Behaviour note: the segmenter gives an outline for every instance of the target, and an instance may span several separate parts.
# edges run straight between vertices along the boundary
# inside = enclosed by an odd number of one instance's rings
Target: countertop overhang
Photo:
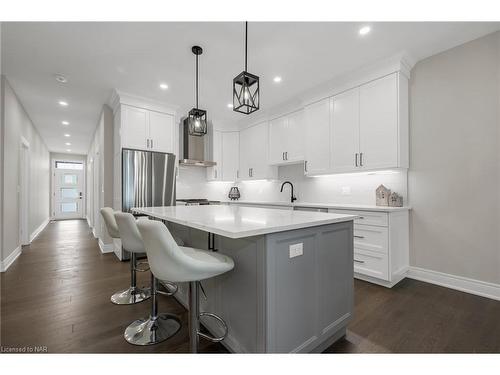
[[[132,208],[133,212],[150,216],[159,219],[183,225],[200,230],[235,239],[318,226],[349,221],[353,221],[357,216],[353,215],[274,209],[255,207],[242,207],[227,205],[202,205],[198,206],[173,206]]]

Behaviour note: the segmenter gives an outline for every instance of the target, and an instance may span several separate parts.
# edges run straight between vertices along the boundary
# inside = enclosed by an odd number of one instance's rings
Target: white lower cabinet
[[[354,273],[357,278],[389,287],[393,286],[405,277],[409,267],[409,224],[408,219],[409,215],[407,210],[391,212],[367,211],[329,209],[328,212],[334,213],[358,215],[354,222]]]

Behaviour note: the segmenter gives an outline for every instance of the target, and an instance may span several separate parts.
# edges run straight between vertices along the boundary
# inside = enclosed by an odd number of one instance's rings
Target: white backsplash
[[[283,193],[279,192],[281,183],[287,180],[294,184],[294,192],[298,199],[297,202],[375,205],[375,189],[381,184],[403,196],[404,204],[407,205],[407,172],[399,170],[384,171],[368,173],[363,173],[342,174],[318,177],[304,177],[302,164],[279,167],[279,179],[274,181],[266,180],[240,182],[236,184],[239,188],[241,195],[241,200],[250,201],[288,201],[290,197],[290,186],[285,186]],[[206,182],[206,168],[188,167],[179,169],[179,176],[177,180],[177,198],[205,198],[215,200],[226,200],[230,188],[235,183],[219,182]]]

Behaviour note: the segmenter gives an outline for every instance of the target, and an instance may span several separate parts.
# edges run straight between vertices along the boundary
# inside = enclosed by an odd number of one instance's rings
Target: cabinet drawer
[[[384,280],[389,281],[389,273],[388,258],[387,254],[382,254],[380,253],[367,251],[359,249],[354,249],[354,272],[364,275]]]
[[[378,226],[368,225],[354,224],[354,248],[364,250],[373,251],[381,253],[388,254],[388,228]]]
[[[356,224],[372,225],[379,226],[388,226],[388,215],[386,212],[364,211],[351,210],[337,209],[329,209],[329,212],[343,214],[348,214],[360,216],[354,220],[355,225]]]

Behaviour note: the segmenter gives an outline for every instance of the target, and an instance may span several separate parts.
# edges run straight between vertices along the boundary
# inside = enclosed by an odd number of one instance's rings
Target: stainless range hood
[[[205,136],[194,136],[189,134],[188,120],[186,117],[182,122],[180,135],[182,133],[182,158],[179,162],[180,165],[188,166],[211,167],[216,165],[216,162],[206,160],[207,154],[205,151],[205,143],[209,138]]]

